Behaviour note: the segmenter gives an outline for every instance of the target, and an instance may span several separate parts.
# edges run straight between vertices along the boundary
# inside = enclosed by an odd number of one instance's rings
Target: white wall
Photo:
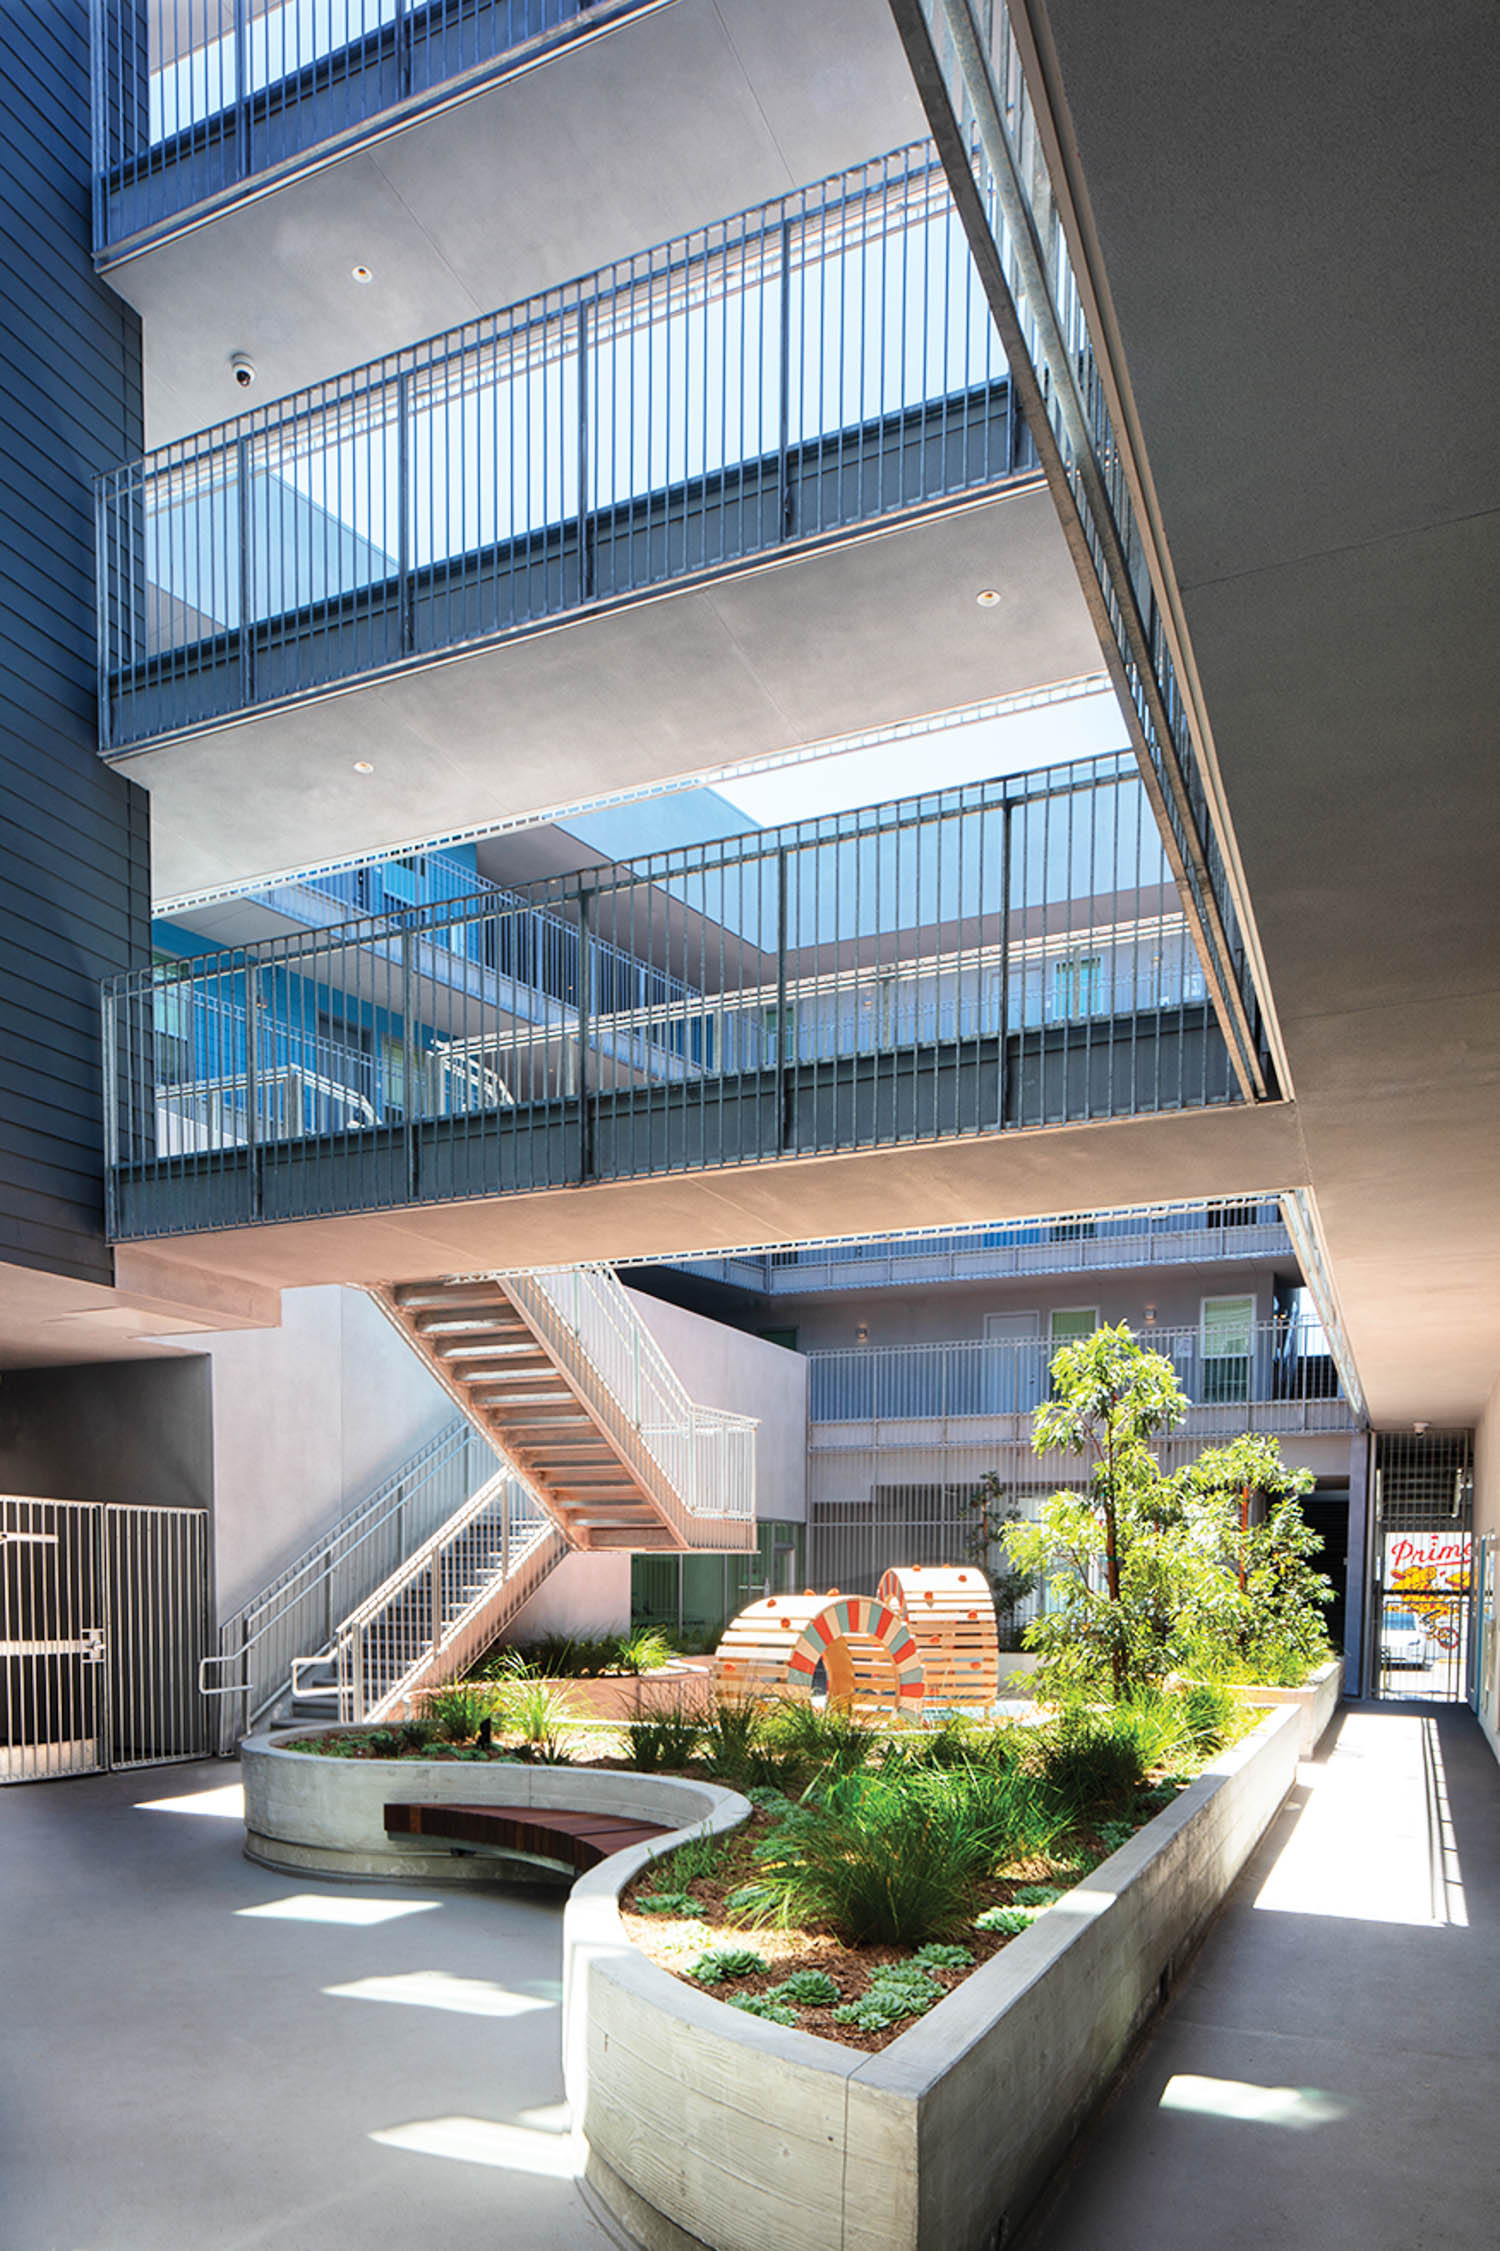
[[[571,1553],[558,1562],[531,1599],[505,1629],[504,1638],[507,1644],[522,1646],[552,1634],[579,1635],[623,1633],[629,1630],[631,1613],[631,1558],[627,1553]]]
[[[284,1292],[280,1328],[214,1333],[192,1341],[211,1360],[216,1561],[220,1618],[230,1615],[346,1510],[354,1506],[457,1415],[449,1399],[369,1298],[354,1289],[324,1287]]]
[[[1483,1619],[1476,1613],[1472,1630],[1482,1635],[1478,1717],[1492,1749],[1500,1759],[1500,1377],[1496,1380],[1475,1431],[1474,1494],[1474,1546],[1476,1587],[1478,1583],[1479,1560],[1486,1533],[1495,1536],[1489,1558]]]
[[[1044,1337],[1051,1309],[1094,1307],[1105,1324],[1126,1320],[1145,1337],[1144,1307],[1154,1305],[1158,1327],[1198,1328],[1203,1297],[1252,1297],[1256,1322],[1270,1322],[1274,1311],[1273,1272],[1266,1266],[1205,1265],[1200,1269],[1168,1268],[1109,1273],[1082,1272],[1029,1279],[940,1285],[929,1289],[886,1287],[830,1298],[771,1299],[766,1324],[782,1319],[797,1328],[799,1349],[854,1347],[859,1325],[866,1325],[871,1346],[982,1337],[986,1312],[1037,1312]]]
[[[639,1291],[631,1291],[633,1303],[695,1403],[753,1416],[758,1419],[756,1514],[761,1520],[805,1521],[808,1372],[804,1355],[750,1336]]]

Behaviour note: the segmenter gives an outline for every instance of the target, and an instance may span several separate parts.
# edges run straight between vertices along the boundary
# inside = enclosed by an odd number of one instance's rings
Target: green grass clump
[[[798,2021],[795,2010],[769,1994],[764,1996],[736,1995],[728,1997],[729,2005],[749,2015],[785,2026],[794,2027]]]
[[[1124,1706],[1108,1712],[1076,1703],[1065,1707],[1059,1719],[1047,1729],[1036,1731],[1035,1750],[1041,1781],[1062,1816],[1071,1822],[1085,1822],[1094,1814],[1123,1805],[1142,1781],[1151,1759],[1143,1754],[1141,1717]]]
[[[696,1753],[702,1732],[702,1719],[685,1707],[677,1706],[631,1720],[626,1729],[632,1763],[642,1773],[687,1766]]]
[[[458,1744],[470,1742],[477,1737],[485,1721],[493,1721],[498,1701],[495,1688],[485,1683],[461,1682],[430,1689],[422,1698],[421,1725],[426,1732],[441,1741]]]
[[[820,1778],[853,1774],[869,1762],[876,1740],[870,1729],[836,1706],[818,1708],[807,1702],[788,1700],[778,1705],[766,1718],[762,1737],[767,1748],[801,1773]]]
[[[913,1959],[925,1968],[935,1969],[956,1969],[972,1967],[974,1960],[973,1951],[961,1945],[932,1942],[919,1948]]]
[[[687,1891],[675,1891],[637,1894],[634,1903],[636,1910],[648,1914],[705,1920],[705,1910],[695,1902]]]
[[[669,1664],[673,1655],[671,1643],[659,1628],[640,1627],[619,1638],[615,1646],[615,1669],[625,1674],[636,1675],[659,1669]]]
[[[787,2004],[818,2007],[831,2005],[840,1999],[840,1989],[832,1977],[819,1970],[796,1971],[775,1987],[770,1997]]]
[[[501,1693],[500,1714],[506,1726],[522,1736],[528,1757],[557,1765],[571,1763],[562,1731],[569,1715],[565,1698],[544,1679],[524,1677],[515,1680]]]
[[[1015,1768],[965,1766],[939,1769],[867,1769],[830,1781],[790,1813],[756,1850],[757,1876],[743,1888],[739,1911],[764,1921],[830,1927],[845,1944],[875,1942],[914,1946],[939,1937],[969,1914],[975,1886],[997,1863],[1022,1853],[1044,1851],[1057,1833],[1057,1817],[1047,1809],[1033,1779]]]
[[[765,1971],[770,1967],[762,1955],[750,1949],[721,1949],[709,1949],[688,1965],[687,1974],[699,1983],[712,1984]]]
[[[730,1920],[762,1921],[768,1919],[765,1914],[762,1887],[755,1882],[737,1887],[728,1893],[724,1903],[724,1912]]]
[[[715,1835],[705,1826],[675,1850],[662,1865],[662,1872],[672,1879],[672,1888],[684,1889],[695,1883],[714,1880],[721,1871],[728,1848],[728,1841]]]
[[[1016,1905],[992,1907],[974,1918],[974,1928],[1001,1934],[1006,1937],[1018,1936],[1029,1927],[1040,1909]]]

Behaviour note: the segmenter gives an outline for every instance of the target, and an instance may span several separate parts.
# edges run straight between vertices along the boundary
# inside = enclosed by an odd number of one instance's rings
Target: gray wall
[[[102,1144],[97,979],[148,959],[148,837],[146,793],[103,766],[97,756],[92,475],[142,449],[139,318],[94,277],[91,259],[89,11],[79,0],[12,0],[0,12],[0,394],[0,799],[0,948],[6,963],[0,1007],[0,1258],[101,1283],[111,1279],[102,1214]]]
[[[6,1372],[0,1378],[0,1485],[10,1492],[39,1497],[192,1508],[209,1508],[213,1495],[213,1446],[208,1363],[176,1357]]]

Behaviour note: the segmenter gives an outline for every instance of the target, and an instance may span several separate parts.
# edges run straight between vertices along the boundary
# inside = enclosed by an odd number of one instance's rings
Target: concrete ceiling
[[[1312,1183],[1354,1355],[1377,1422],[1472,1423],[1500,1368],[1500,861],[1495,743],[1500,697],[1500,431],[1495,378],[1500,338],[1490,241],[1499,185],[1500,21],[1488,0],[1421,13],[1346,4],[1291,10],[1206,9],[1193,0],[1122,11],[1112,0],[1035,0],[1030,11],[1054,71],[1062,143],[1172,564],[1280,1024]]]
[[[1097,647],[1048,494],[1035,483],[941,516],[898,522],[845,543],[788,553],[736,575],[577,618],[453,660],[425,666],[156,748],[118,754],[113,762],[152,791],[153,888],[164,899],[328,858],[378,850],[978,701],[1085,674],[1097,665]],[[999,606],[979,607],[975,595],[993,585],[1006,594]]]
[[[378,139],[107,270],[109,281],[144,317],[147,444],[150,448],[358,364],[923,137],[924,122],[884,0],[675,0],[587,43],[562,50],[526,74]],[[233,353],[252,357],[258,381],[248,400],[229,373]],[[373,270],[369,285],[352,280],[355,264]]]

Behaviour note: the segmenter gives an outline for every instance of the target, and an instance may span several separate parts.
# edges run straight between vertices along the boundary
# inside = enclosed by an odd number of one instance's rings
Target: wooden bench
[[[545,1807],[420,1803],[387,1803],[382,1810],[387,1835],[431,1838],[556,1861],[581,1874],[615,1853],[670,1833],[664,1825],[650,1825],[629,1817]]]

